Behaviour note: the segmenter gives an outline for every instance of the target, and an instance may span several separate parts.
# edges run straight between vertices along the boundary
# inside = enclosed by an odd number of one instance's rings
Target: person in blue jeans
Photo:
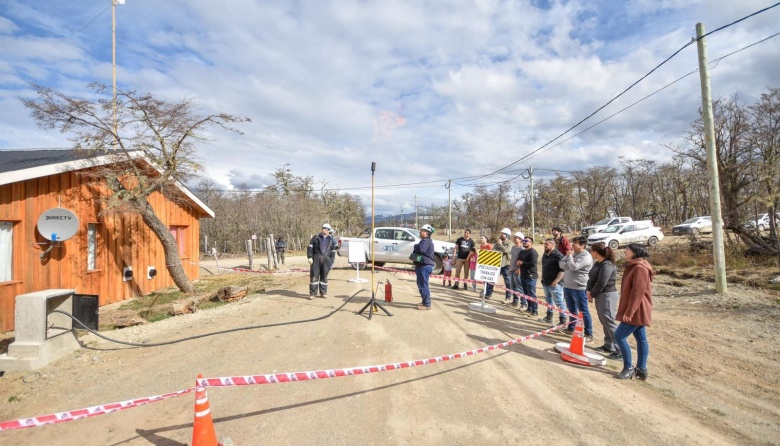
[[[546,302],[559,308],[559,324],[564,324],[567,318],[562,311],[566,311],[566,306],[563,296],[563,286],[559,283],[563,280],[564,272],[560,267],[559,263],[563,256],[556,248],[556,241],[552,238],[547,238],[544,243],[544,252],[542,256],[542,284]],[[553,324],[553,310],[548,307],[544,318],[541,318],[537,321]]]
[[[538,270],[537,266],[538,260],[538,253],[533,247],[534,239],[530,236],[526,236],[523,240],[523,251],[519,252],[518,261],[520,269],[520,280],[526,295],[532,299],[527,299],[527,306],[526,315],[533,317],[538,316],[538,304],[536,301],[536,284],[538,277]]]
[[[422,302],[417,306],[418,310],[430,310],[431,306],[431,300],[429,284],[429,278],[432,272],[432,269],[435,263],[434,258],[434,247],[430,237],[435,230],[431,225],[425,224],[420,229],[420,242],[414,245],[413,252],[416,256],[414,262],[417,286],[421,296]]]
[[[592,319],[589,312],[586,289],[589,278],[589,272],[593,264],[592,257],[586,249],[587,241],[585,237],[579,236],[572,241],[572,253],[563,257],[559,264],[560,268],[564,271],[564,295],[569,313],[576,314],[582,313],[586,343],[591,343],[593,339]],[[570,315],[567,331],[570,333],[574,331],[575,318]]]
[[[509,240],[511,236],[511,230],[508,228],[503,228],[500,233],[497,241],[493,245],[493,250],[501,252],[502,254],[500,266],[500,274],[503,279],[506,288],[505,295],[505,299],[510,302],[512,298],[511,288],[512,284],[509,274],[509,267],[511,254],[512,244]],[[486,289],[486,300],[491,297],[493,290],[492,283]]]
[[[508,274],[510,281],[510,285],[505,300],[505,304],[511,300],[511,306],[515,307],[519,306],[521,310],[527,308],[527,300],[521,295],[525,295],[520,277],[520,271],[519,256],[523,249],[522,244],[525,237],[522,232],[516,232],[513,236],[513,242],[514,246],[511,248],[510,259],[510,263],[508,267]],[[515,292],[511,294],[509,290]]]
[[[620,322],[614,334],[615,340],[622,355],[624,368],[615,378],[622,379],[630,379],[634,377],[644,381],[648,378],[647,362],[649,354],[649,346],[646,327],[650,326],[652,321],[652,299],[651,284],[655,274],[654,270],[647,260],[649,254],[643,246],[631,244],[624,251],[624,258],[626,262],[621,287],[621,293],[616,318]],[[636,368],[632,363],[632,353],[627,338],[633,334],[637,344],[637,357]]]

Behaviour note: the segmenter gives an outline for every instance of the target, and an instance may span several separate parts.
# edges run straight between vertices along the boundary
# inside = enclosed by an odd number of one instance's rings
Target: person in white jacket
[[[564,296],[569,313],[576,314],[582,313],[586,343],[591,343],[593,338],[592,320],[589,312],[586,289],[589,278],[589,272],[593,264],[592,256],[586,249],[587,241],[586,237],[577,237],[572,240],[572,252],[564,256],[559,265],[564,272],[563,285]],[[575,319],[570,315],[567,331],[571,334],[574,330]]]

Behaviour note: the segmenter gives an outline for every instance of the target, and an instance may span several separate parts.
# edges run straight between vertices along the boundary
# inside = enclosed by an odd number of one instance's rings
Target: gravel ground
[[[209,389],[209,398],[218,436],[237,445],[358,444],[608,444],[661,445],[780,444],[780,377],[778,336],[780,309],[778,295],[738,286],[719,297],[707,282],[658,277],[654,286],[654,325],[650,330],[650,378],[647,382],[614,380],[622,364],[611,362],[605,367],[580,367],[563,362],[552,347],[569,339],[561,334],[548,335],[503,349],[443,363],[362,376],[272,385]],[[274,275],[273,286],[240,302],[151,324],[106,333],[118,339],[139,342],[157,342],[245,326],[266,326],[159,347],[128,348],[88,335],[81,338],[86,347],[36,372],[9,372],[0,378],[0,420],[15,419],[164,393],[191,387],[198,372],[207,377],[325,369],[396,362],[458,352],[521,337],[544,329],[544,325],[498,303],[494,316],[470,311],[467,303],[477,301],[476,293],[450,290],[433,281],[433,311],[416,311],[419,299],[412,275],[376,272],[376,282],[392,281],[396,300],[387,306],[393,317],[380,314],[370,321],[356,313],[371,296],[367,286],[346,281],[356,275],[341,257],[331,275],[329,299],[307,300],[308,277],[302,273]],[[92,445],[184,445],[190,443],[194,395],[188,395],[121,412],[57,425],[0,433],[1,444]],[[304,257],[288,258],[288,266],[305,267]],[[595,346],[599,345],[601,328],[594,319]]]

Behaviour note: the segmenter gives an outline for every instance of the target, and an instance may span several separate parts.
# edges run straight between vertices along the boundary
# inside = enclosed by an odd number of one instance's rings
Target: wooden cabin
[[[70,150],[1,150],[0,155],[0,332],[14,330],[15,296],[45,289],[75,289],[78,294],[99,295],[99,305],[120,301],[174,285],[165,265],[162,244],[137,214],[106,213],[104,200],[110,192],[103,183],[80,173],[89,167]],[[178,243],[184,269],[191,280],[199,278],[199,218],[214,218],[214,213],[186,187],[179,186],[183,199],[172,201],[159,194],[152,195],[149,200],[157,215],[170,229]],[[78,217],[77,233],[70,239],[53,244],[38,232],[37,223],[40,215],[51,208],[66,208]],[[109,156],[90,158],[89,165],[108,164]],[[122,271],[132,267],[132,278],[126,281]],[[150,279],[147,274],[149,267],[156,268],[157,274]],[[136,162],[147,163],[140,156]]]

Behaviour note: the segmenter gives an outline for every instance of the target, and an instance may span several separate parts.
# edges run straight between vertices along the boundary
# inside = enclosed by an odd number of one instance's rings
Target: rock
[[[222,302],[231,302],[239,300],[246,296],[248,293],[248,287],[241,287],[233,285],[229,285],[218,290],[209,300],[218,300]]]
[[[197,303],[194,298],[188,298],[182,301],[177,301],[172,303],[171,314],[175,316],[190,313],[194,313],[196,310]]]

